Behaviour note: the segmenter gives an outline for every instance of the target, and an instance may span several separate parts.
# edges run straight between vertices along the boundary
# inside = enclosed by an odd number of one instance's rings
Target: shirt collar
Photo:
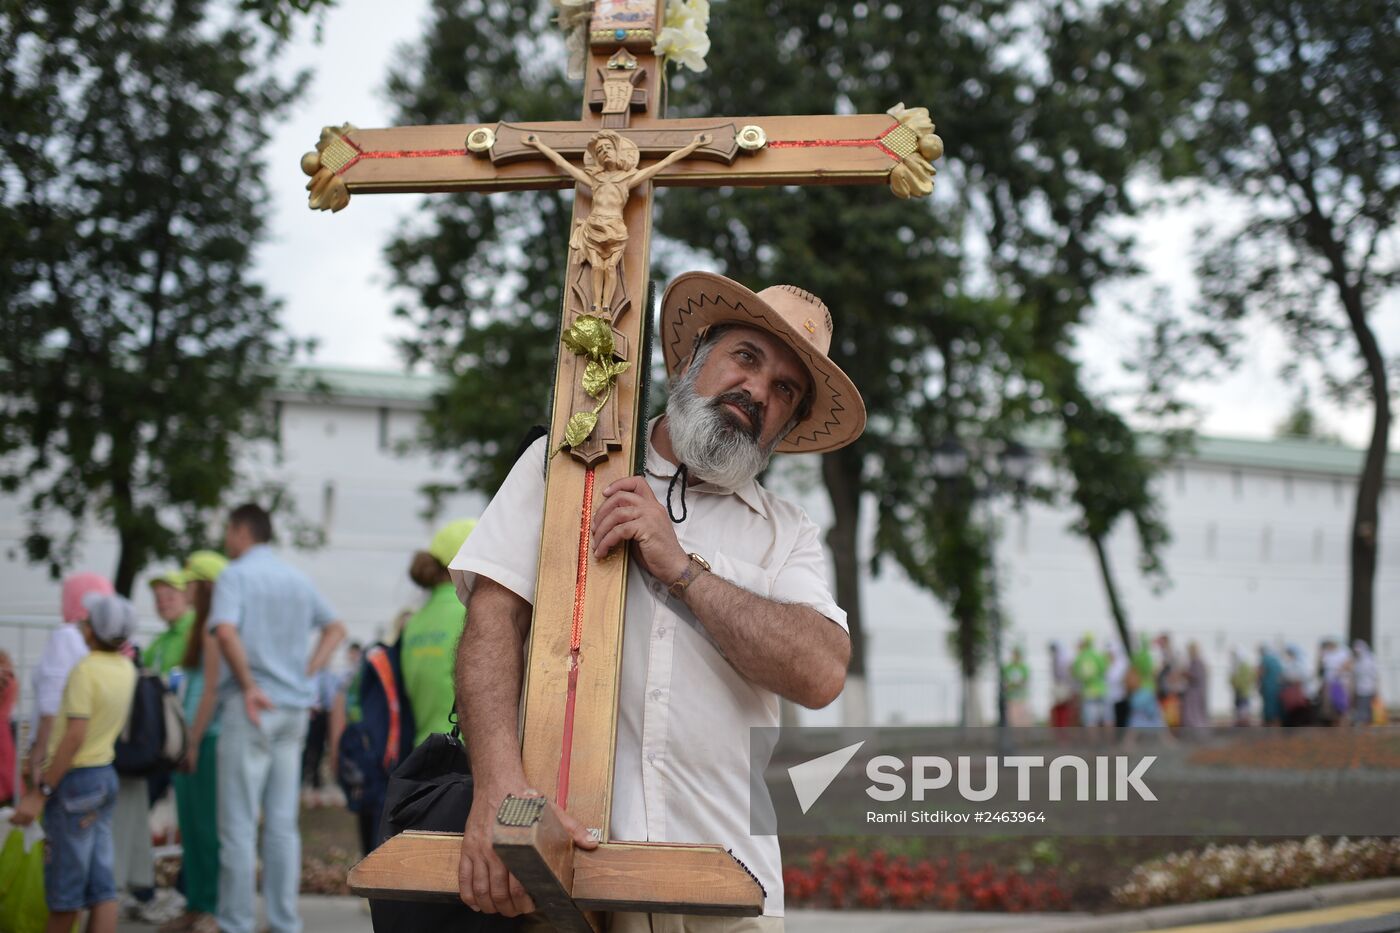
[[[690,491],[719,495],[733,494],[765,520],[769,517],[763,499],[759,485],[756,480],[751,479],[736,490],[725,489],[708,482],[702,482],[690,487]],[[661,416],[657,415],[648,423],[647,436],[646,469],[649,474],[660,479],[670,480],[679,467],[659,454],[652,440],[656,425]]]
[[[247,560],[257,558],[271,553],[271,547],[266,543],[255,543],[237,560]]]

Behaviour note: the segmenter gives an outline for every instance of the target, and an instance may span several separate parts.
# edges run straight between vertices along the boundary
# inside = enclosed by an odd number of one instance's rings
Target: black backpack
[[[139,777],[171,771],[179,765],[187,750],[187,731],[179,700],[156,671],[140,669],[127,722],[115,745],[114,767],[120,775]]]
[[[467,757],[454,725],[453,735],[432,734],[400,764],[389,779],[378,834],[381,841],[408,829],[461,833],[472,805],[473,784]],[[462,903],[435,903],[370,899],[371,915],[374,933],[419,933],[424,930],[450,930],[454,933],[506,933],[520,929],[523,919],[480,913]]]
[[[347,724],[339,740],[336,778],[346,796],[348,808],[353,812],[365,810],[375,814],[382,805],[390,774],[411,753],[415,731],[414,717],[403,683],[398,646],[377,643],[366,649],[358,672],[347,690],[346,703]]]

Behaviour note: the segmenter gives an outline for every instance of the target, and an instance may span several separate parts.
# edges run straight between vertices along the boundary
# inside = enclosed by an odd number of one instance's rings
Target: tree
[[[1386,362],[1369,319],[1381,296],[1394,288],[1399,274],[1393,235],[1400,209],[1400,97],[1395,94],[1394,65],[1400,58],[1400,4],[1393,0],[1366,0],[1341,6],[1281,0],[1227,0],[1221,3],[1187,2],[1174,9],[1178,41],[1170,53],[1189,62],[1197,93],[1175,128],[1192,160],[1177,169],[1231,194],[1241,223],[1206,231],[1200,270],[1203,302],[1223,321],[1238,323],[1248,316],[1273,323],[1287,335],[1299,359],[1334,364],[1342,347],[1349,358],[1329,380],[1335,399],[1366,397],[1372,409],[1371,436],[1357,488],[1351,535],[1350,638],[1372,639],[1379,510],[1392,416]]]
[[[433,196],[421,214],[399,231],[385,251],[396,285],[411,292],[415,300],[394,310],[416,328],[400,345],[409,364],[424,362],[452,377],[426,414],[424,436],[430,446],[459,454],[464,487],[493,493],[511,467],[520,439],[531,425],[548,422],[548,410],[569,235],[571,197],[562,192],[532,191],[486,196],[471,194]],[[389,94],[399,109],[397,122],[414,124],[577,119],[579,92],[565,79],[563,43],[555,34],[546,4],[489,4],[476,0],[434,0],[432,19],[421,47],[405,50],[389,79]]]
[[[1178,424],[1184,410],[1174,391],[1201,354],[1216,360],[1224,351],[1218,333],[1156,318],[1145,359],[1122,361],[1147,377],[1134,412],[1140,423],[1161,427],[1164,450],[1156,457],[1147,457],[1125,416],[1086,389],[1074,346],[1079,326],[1089,318],[1103,283],[1140,274],[1132,239],[1113,221],[1141,214],[1150,201],[1132,195],[1132,185],[1173,169],[1182,156],[1171,123],[1186,103],[1189,86],[1180,76],[1181,52],[1170,12],[1172,0],[1112,0],[1098,4],[1059,0],[1026,17],[1034,40],[1023,42],[1043,51],[1025,64],[1027,75],[1013,93],[1028,105],[1010,114],[1004,136],[1016,146],[985,144],[975,153],[978,218],[990,244],[990,264],[1005,292],[1029,308],[1034,320],[1025,376],[1039,387],[1033,410],[1052,412],[1062,440],[1051,457],[1067,476],[1069,501],[1079,514],[1071,529],[1084,536],[1095,556],[1112,618],[1127,651],[1132,651],[1130,626],[1104,543],[1120,521],[1131,521],[1137,536],[1140,571],[1159,586],[1167,580],[1160,554],[1169,539],[1152,486],[1162,464],[1191,441]],[[1160,299],[1138,311],[1160,312]]]
[[[848,697],[861,698],[864,660],[858,576],[864,562],[887,556],[951,606],[959,658],[969,676],[979,662],[995,586],[988,568],[994,531],[956,495],[939,495],[926,456],[942,436],[958,436],[991,450],[1032,420],[1057,417],[1051,362],[1064,357],[1097,283],[1122,268],[1118,241],[1100,233],[1105,219],[1133,209],[1122,189],[1136,159],[1074,108],[1087,101],[1113,126],[1143,117],[1119,114],[1139,97],[1093,100],[1068,73],[1048,82],[1012,53],[1023,45],[1021,4],[996,0],[957,4],[854,4],[729,0],[711,19],[710,72],[698,78],[672,71],[668,91],[673,115],[881,111],[898,102],[931,105],[941,126],[952,127],[935,204],[901,202],[873,189],[666,189],[658,198],[657,230],[672,242],[657,249],[671,272],[700,252],[741,281],[801,283],[826,299],[838,321],[832,355],[862,388],[872,419],[861,442],[822,458],[821,473],[835,516],[827,539],[835,561],[838,602],[848,610],[854,648]],[[543,374],[551,362],[567,229],[566,196],[546,193],[432,200],[427,224],[415,219],[388,250],[398,283],[414,291],[416,303],[402,310],[418,327],[406,350],[455,376],[433,408],[432,443],[461,453],[468,484],[493,489],[526,425],[542,419],[548,396]],[[562,81],[563,52],[540,8],[438,0],[423,50],[410,54],[390,83],[404,122],[572,118],[578,93]],[[872,495],[878,510],[875,552],[862,555],[857,536],[865,501]],[[1075,148],[1105,165],[1102,176],[1070,167]],[[1068,203],[1045,223],[1045,199],[1064,196]],[[1077,224],[1066,242],[1063,223]]]
[[[739,276],[808,282],[840,312],[844,331],[833,351],[878,413],[860,442],[823,460],[823,474],[836,518],[828,538],[837,564],[838,600],[853,613],[853,674],[861,674],[857,536],[862,492],[875,492],[878,511],[874,560],[887,555],[947,604],[956,622],[955,648],[966,678],[975,671],[984,653],[986,618],[998,600],[990,563],[996,531],[971,511],[968,495],[944,495],[931,474],[928,453],[944,436],[969,439],[968,447],[995,450],[1032,420],[1059,420],[1067,446],[1055,455],[1068,469],[1079,530],[1096,550],[1119,519],[1130,519],[1137,529],[1143,569],[1161,575],[1160,549],[1167,539],[1150,484],[1160,465],[1141,454],[1125,421],[1083,387],[1074,360],[1074,339],[1104,281],[1138,272],[1129,238],[1113,232],[1109,221],[1137,213],[1143,206],[1129,195],[1129,182],[1168,158],[1155,143],[1182,98],[1181,89],[1162,76],[1167,25],[1129,1],[1109,4],[985,2],[957,4],[782,3],[732,0],[711,20],[711,67],[732,80],[675,80],[672,100],[697,113],[822,112],[829,109],[879,110],[895,99],[931,104],[949,149],[933,215],[890,204],[863,192],[666,191],[658,229],[708,251]],[[975,460],[968,482],[989,491],[997,482]],[[1086,430],[1110,432],[1116,441],[1083,440]],[[1115,601],[1107,561],[1100,559],[1112,605]],[[753,48],[777,49],[771,58],[754,58]]]
[[[266,195],[259,152],[267,138],[266,125],[290,100],[290,86],[272,78],[269,67],[279,35],[258,25],[256,14],[197,1],[7,3],[0,14],[0,258],[0,489],[27,495],[27,556],[56,574],[70,561],[84,521],[94,517],[114,528],[120,545],[114,583],[125,594],[148,561],[181,552],[202,540],[208,515],[233,484],[239,445],[270,430],[264,401],[295,346],[278,331],[278,304],[246,273],[263,232]],[[257,12],[271,16],[282,4],[264,0]]]

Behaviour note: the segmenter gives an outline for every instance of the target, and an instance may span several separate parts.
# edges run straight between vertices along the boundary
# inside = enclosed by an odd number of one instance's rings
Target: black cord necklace
[[[682,463],[678,467],[669,482],[667,492],[667,506],[668,514],[673,523],[679,524],[688,518],[688,508],[686,500],[686,488],[688,484],[688,468]],[[681,514],[679,518],[676,516],[672,501],[673,492],[678,482],[681,486],[680,502],[681,508]]]

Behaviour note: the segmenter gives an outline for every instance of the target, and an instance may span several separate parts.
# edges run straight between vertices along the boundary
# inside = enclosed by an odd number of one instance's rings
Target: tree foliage
[[[263,148],[268,121],[289,101],[290,89],[270,76],[268,35],[251,15],[212,3],[162,0],[7,3],[0,14],[0,307],[0,487],[23,495],[28,521],[27,554],[56,574],[70,561],[84,521],[95,519],[115,529],[121,545],[115,580],[124,593],[148,561],[180,552],[202,538],[207,515],[232,485],[240,440],[266,432],[263,400],[294,347],[278,332],[278,304],[248,275],[251,253],[264,232]]]
[[[1181,95],[1174,83],[1146,81],[1147,69],[1160,66],[1166,27],[1125,4],[1029,4],[991,0],[964,4],[783,3],[731,0],[711,20],[713,76],[679,82],[672,99],[694,113],[872,112],[898,101],[930,105],[949,149],[931,211],[909,208],[868,191],[670,191],[662,201],[661,231],[713,252],[738,277],[808,282],[832,304],[839,321],[835,358],[852,374],[876,416],[859,444],[827,458],[823,471],[838,521],[831,535],[843,605],[858,603],[852,581],[842,580],[842,555],[854,550],[860,491],[875,492],[878,509],[874,559],[890,555],[913,580],[940,596],[958,622],[955,647],[966,671],[974,669],[984,647],[985,621],[996,598],[989,563],[995,534],[964,495],[940,492],[928,452],[943,437],[959,437],[974,454],[966,490],[998,491],[994,454],[1021,429],[1034,421],[1059,421],[1066,444],[1055,455],[1066,469],[1082,534],[1104,536],[1125,516],[1137,529],[1143,568],[1158,574],[1165,534],[1149,484],[1158,467],[1142,455],[1126,422],[1082,385],[1073,344],[1103,281],[1136,272],[1130,238],[1112,231],[1110,221],[1139,211],[1128,184],[1162,155],[1154,140]],[[1085,441],[1086,431],[1109,431],[1115,442]]]
[[[927,453],[942,437],[958,437],[977,452],[968,482],[991,490],[993,454],[1027,424],[1081,410],[1109,422],[1117,417],[1082,387],[1069,354],[1099,282],[1131,269],[1127,242],[1106,232],[1105,221],[1134,211],[1125,186],[1143,157],[1125,142],[1148,126],[1155,97],[1079,47],[1086,14],[1040,16],[1037,5],[1001,0],[921,4],[727,0],[711,16],[709,70],[703,75],[671,72],[668,93],[671,116],[881,112],[899,102],[930,106],[949,147],[933,202],[900,202],[880,188],[666,189],[657,198],[663,275],[703,256],[727,274],[756,285],[792,281],[824,297],[836,321],[833,357],[859,385],[872,417],[860,442],[822,458],[822,475],[836,521],[827,538],[836,562],[837,598],[851,616],[855,673],[864,673],[858,583],[862,563],[887,557],[946,603],[957,621],[957,651],[968,672],[979,662],[995,588],[989,564],[996,531],[968,497],[937,485]],[[434,198],[388,249],[398,282],[414,291],[416,303],[400,311],[418,326],[406,349],[456,377],[432,415],[434,444],[463,451],[467,483],[490,490],[508,464],[520,431],[545,413],[567,233],[567,197],[547,193]],[[463,0],[437,0],[423,49],[410,53],[390,84],[406,123],[574,118],[579,90],[562,82],[563,51],[539,9]],[[1086,491],[1107,459],[1126,488],[1119,497],[1086,493],[1075,500],[1096,529],[1133,515],[1153,567],[1163,537],[1147,486],[1153,470],[1129,442],[1068,460]],[[872,495],[878,507],[874,553],[861,554],[857,537],[864,502]],[[1140,49],[1126,19],[1104,28],[1124,50]]]
[[[411,292],[414,301],[396,308],[396,314],[414,324],[414,333],[401,344],[410,363],[424,361],[452,378],[425,417],[426,433],[434,446],[459,452],[465,487],[493,492],[511,467],[520,438],[532,424],[547,423],[571,213],[571,194],[533,191],[484,196],[471,193],[430,197],[420,215],[399,231],[386,250],[395,285]],[[422,45],[405,51],[388,81],[401,123],[417,124],[574,119],[579,115],[579,91],[564,78],[563,44],[554,33],[547,4],[491,4],[474,0],[433,0],[431,23]]]

